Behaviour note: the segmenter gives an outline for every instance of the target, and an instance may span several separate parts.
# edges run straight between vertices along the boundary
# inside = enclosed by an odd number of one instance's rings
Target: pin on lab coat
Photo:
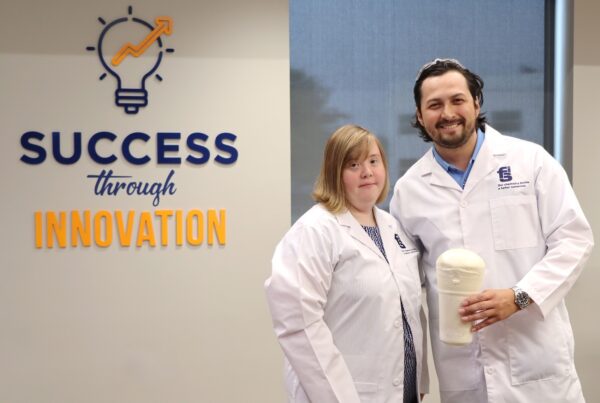
[[[572,331],[564,299],[578,277],[593,247],[593,235],[562,167],[541,146],[503,135],[486,125],[484,142],[463,190],[440,166],[429,151],[396,183],[390,210],[422,252],[421,267],[425,274],[432,346],[440,387],[442,402],[478,403],[491,402],[530,402],[561,403],[584,402],[580,384],[574,365],[574,344]],[[472,344],[462,347],[448,346],[439,341],[438,300],[435,267],[436,258],[446,250],[455,247],[470,249],[482,256],[486,264],[483,288],[508,288],[517,285],[528,293],[536,303],[504,320],[487,327],[476,334]]]
[[[284,375],[289,401],[297,403],[367,403],[403,402],[404,358],[403,326],[401,308],[401,299],[413,334],[417,360],[417,385],[421,381],[425,386],[428,380],[420,374],[424,371],[421,296],[421,286],[417,264],[418,252],[401,231],[396,220],[382,210],[375,208],[375,214],[389,264],[366,232],[350,213],[332,214],[321,205],[315,205],[294,224],[276,248],[272,262],[272,276],[264,283],[275,331],[286,358]]]

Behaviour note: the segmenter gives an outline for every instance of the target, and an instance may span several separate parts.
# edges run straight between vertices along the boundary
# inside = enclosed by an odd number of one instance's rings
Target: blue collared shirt
[[[460,170],[455,166],[446,162],[439,154],[434,147],[432,147],[433,155],[435,159],[446,172],[464,189],[467,180],[473,165],[480,149],[485,139],[485,133],[478,128],[477,135],[477,140],[474,151],[472,155],[469,163],[465,171]]]

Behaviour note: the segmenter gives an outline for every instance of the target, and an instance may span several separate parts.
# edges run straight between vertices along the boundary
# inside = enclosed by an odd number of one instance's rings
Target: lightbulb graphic
[[[146,80],[156,72],[163,58],[163,52],[171,53],[175,50],[171,48],[163,48],[162,35],[168,35],[172,34],[173,20],[169,17],[163,16],[155,18],[155,26],[139,18],[131,17],[133,11],[131,5],[128,9],[128,16],[118,18],[107,24],[103,18],[97,18],[104,27],[99,37],[97,47],[89,46],[85,49],[89,51],[97,51],[99,59],[105,70],[117,80],[117,88],[115,92],[115,102],[117,106],[122,107],[127,114],[137,114],[140,108],[145,107],[148,103],[148,93],[146,89]],[[100,75],[100,81],[107,77],[107,73]],[[157,80],[162,81],[162,77],[156,73]]]

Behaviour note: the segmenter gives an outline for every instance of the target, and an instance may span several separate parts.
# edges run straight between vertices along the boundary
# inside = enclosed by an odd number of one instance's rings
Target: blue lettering
[[[61,154],[60,145],[61,141],[61,137],[60,132],[52,132],[52,147],[53,155],[56,161],[61,164],[68,165],[73,164],[78,161],[81,155],[81,132],[74,132],[73,141],[73,154],[69,157],[65,157]]]
[[[112,142],[118,137],[110,132],[98,132],[91,137],[88,143],[88,153],[94,162],[101,164],[109,164],[117,160],[117,157],[113,154],[107,157],[100,156],[97,152],[96,145],[101,139],[106,139]]]
[[[229,157],[224,157],[218,154],[215,158],[215,161],[222,164],[232,164],[237,160],[238,156],[238,152],[236,148],[231,145],[225,143],[222,141],[229,141],[233,143],[236,139],[236,135],[229,133],[221,133],[216,137],[215,144],[217,149],[224,152],[229,154]]]
[[[157,164],[181,164],[181,157],[169,157],[164,154],[171,152],[178,152],[179,148],[179,144],[166,144],[166,140],[179,140],[182,134],[178,133],[159,132],[157,135]]]
[[[191,163],[196,165],[200,165],[205,163],[209,161],[210,155],[210,151],[206,147],[202,145],[197,143],[197,141],[201,141],[205,143],[209,136],[203,133],[197,132],[190,134],[187,138],[187,145],[190,150],[197,152],[201,154],[201,156],[195,156],[191,154],[187,156],[186,160]]]
[[[20,159],[24,163],[33,165],[40,164],[44,162],[46,158],[46,152],[43,146],[31,143],[31,139],[43,140],[44,134],[37,132],[31,131],[24,133],[21,137],[21,144],[24,149],[32,152],[37,154],[37,156],[33,157],[23,154]]]
[[[98,131],[86,140],[82,140],[82,132],[73,132],[72,139],[72,147],[69,147],[69,136],[62,135],[57,131],[52,132],[50,145],[44,145],[46,135],[37,131],[27,131],[21,135],[20,141],[23,151],[20,160],[24,163],[32,165],[42,164],[51,152],[54,160],[60,164],[67,165],[75,164],[82,158],[82,146],[87,147],[87,153],[92,161],[98,164],[105,165],[112,164],[120,158],[134,165],[145,165],[154,159],[157,165],[175,164],[180,165],[183,158],[188,164],[199,165],[205,164],[213,159],[215,163],[228,165],[236,162],[238,158],[238,151],[234,144],[237,138],[235,134],[226,132],[218,134],[212,143],[212,148],[206,144],[210,141],[209,135],[199,132],[194,132],[186,136],[187,155],[180,155],[182,136],[181,132],[157,132],[154,137],[142,132],[132,132],[120,140],[116,134],[108,131]],[[150,152],[149,148],[152,141],[154,149],[155,153]],[[120,155],[114,150],[120,146]],[[139,142],[137,146],[133,143]],[[155,154],[155,158],[150,157]]]
[[[175,194],[177,190],[172,179],[176,171],[171,169],[164,182],[146,182],[130,180],[131,176],[113,175],[113,170],[103,170],[97,175],[86,175],[89,178],[95,179],[94,193],[100,196],[107,195],[112,196],[116,196],[120,190],[124,190],[127,195],[150,195],[154,196],[152,203],[155,207],[159,205],[160,201],[160,196],[171,195]]]
[[[134,156],[130,151],[131,143],[136,140],[141,140],[147,143],[151,136],[141,132],[136,132],[130,134],[126,136],[122,144],[122,151],[123,155],[127,161],[135,165],[142,165],[150,161],[150,158],[147,154],[140,158]]]

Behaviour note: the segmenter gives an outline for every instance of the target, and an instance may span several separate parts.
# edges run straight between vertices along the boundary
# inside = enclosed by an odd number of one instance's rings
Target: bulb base
[[[119,88],[115,93],[116,105],[124,108],[125,112],[128,114],[137,114],[140,108],[145,107],[148,103],[148,93],[145,89],[125,88]]]

